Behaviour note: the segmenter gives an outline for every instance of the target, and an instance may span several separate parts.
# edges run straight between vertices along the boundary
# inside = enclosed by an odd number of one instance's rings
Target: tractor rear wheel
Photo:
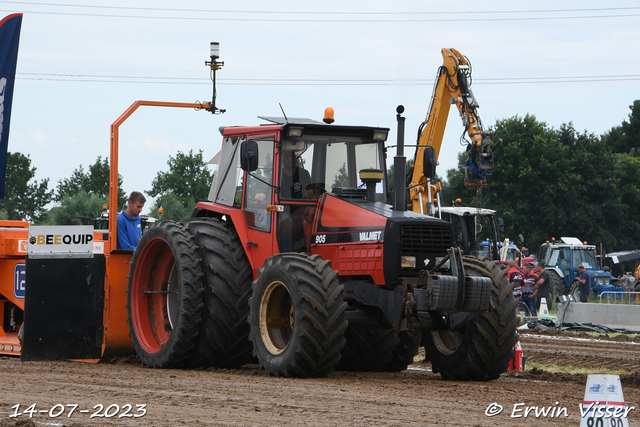
[[[479,315],[464,324],[458,331],[435,331],[423,333],[422,343],[425,348],[427,359],[431,361],[433,372],[438,373],[446,380],[465,380],[484,381],[496,379],[508,369],[508,364],[514,355],[514,346],[518,339],[516,329],[519,323],[517,312],[517,303],[512,294],[512,286],[507,279],[507,271],[500,268],[498,261],[492,261],[486,258],[481,260],[465,255],[463,259],[466,275],[490,277],[493,281],[491,292],[491,307],[488,312]]]
[[[160,221],[142,236],[133,254],[128,281],[127,306],[129,327],[134,349],[144,365],[155,368],[175,368],[183,366],[195,344],[198,334],[198,328],[201,318],[203,285],[202,280],[201,260],[193,238],[181,224],[171,221]]]
[[[284,253],[268,258],[258,272],[258,277],[252,284],[253,292],[250,302],[250,337],[253,343],[254,353],[260,365],[269,375],[291,377],[319,377],[327,375],[334,370],[345,342],[344,334],[347,324],[344,313],[347,305],[342,296],[344,287],[337,280],[338,272],[331,269],[330,261],[325,261],[320,256],[295,253]]]
[[[545,270],[549,273],[550,279],[550,283],[549,300],[547,303],[550,312],[553,304],[558,296],[567,294],[570,292],[570,288],[568,288],[563,277],[562,277],[554,270]]]
[[[193,218],[182,222],[193,236],[200,251],[204,276],[204,304],[198,339],[191,358],[191,366],[214,366],[222,368],[236,368],[251,361],[252,346],[249,337],[250,327],[247,321],[249,314],[249,307],[248,303],[251,292],[252,269],[238,236],[231,223],[214,218]]]

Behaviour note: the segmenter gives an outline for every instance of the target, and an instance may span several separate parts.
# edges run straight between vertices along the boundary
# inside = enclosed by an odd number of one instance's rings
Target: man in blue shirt
[[[133,250],[136,248],[138,240],[141,236],[141,225],[140,214],[146,201],[145,197],[140,192],[134,191],[130,195],[127,208],[118,215],[117,228],[118,228],[117,239],[117,249]]]
[[[583,265],[578,265],[578,269],[581,275],[579,279],[578,279],[580,283],[578,287],[580,295],[580,302],[588,302],[588,297],[591,290],[591,279],[590,274]]]

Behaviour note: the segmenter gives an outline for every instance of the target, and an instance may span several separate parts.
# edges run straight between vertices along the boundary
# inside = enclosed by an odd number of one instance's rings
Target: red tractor
[[[215,366],[233,368],[255,360],[272,376],[321,377],[335,370],[402,371],[411,363],[421,344],[434,370],[447,380],[492,380],[507,370],[517,338],[517,305],[499,262],[463,256],[455,244],[454,228],[449,222],[389,206],[385,163],[388,128],[333,125],[306,119],[266,118],[270,125],[220,128],[224,140],[208,201],[198,203],[192,218],[180,222],[159,221],[143,235],[133,256],[129,278],[127,307],[132,344],[143,363],[151,367]]]

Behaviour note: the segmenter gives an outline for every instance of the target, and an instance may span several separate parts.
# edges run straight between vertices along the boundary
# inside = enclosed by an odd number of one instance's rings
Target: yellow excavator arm
[[[486,175],[491,173],[493,166],[493,153],[501,141],[495,144],[492,143],[493,133],[488,131],[484,126],[477,110],[479,106],[470,88],[471,82],[471,66],[469,60],[457,50],[443,48],[441,52],[443,57],[443,65],[439,67],[428,113],[418,132],[417,145],[410,191],[414,212],[431,213],[430,209],[432,197],[440,188],[429,184],[424,172],[426,163],[436,163],[440,152],[450,106],[455,103],[463,123],[464,129],[460,142],[465,144],[468,158],[464,166],[466,184],[482,186],[486,183]]]

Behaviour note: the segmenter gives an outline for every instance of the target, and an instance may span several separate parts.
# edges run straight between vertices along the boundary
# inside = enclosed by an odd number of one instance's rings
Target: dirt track
[[[551,374],[538,371],[504,375],[498,380],[486,383],[447,382],[431,372],[429,364],[417,362],[407,371],[400,373],[363,373],[335,372],[326,378],[305,380],[268,377],[254,365],[238,370],[154,370],[145,368],[134,360],[121,360],[116,363],[87,364],[76,362],[22,362],[13,358],[0,358],[0,426],[28,425],[29,415],[8,418],[15,410],[14,405],[20,404],[20,412],[35,403],[37,410],[61,411],[64,404],[64,414],[54,419],[48,413],[36,413],[31,420],[40,425],[48,424],[85,426],[100,425],[172,426],[229,425],[318,425],[322,426],[345,425],[393,426],[406,425],[514,426],[521,425],[579,425],[580,415],[579,405],[584,397],[586,375]],[[622,378],[627,406],[639,407],[630,413],[631,426],[640,424],[640,370],[638,345],[619,341],[595,342],[568,340],[565,333],[557,336],[523,335],[521,340],[524,351],[531,361],[592,366],[625,367],[638,372]],[[511,418],[513,405],[522,402],[527,406],[567,408],[568,417],[552,418]],[[132,405],[131,415],[138,415],[136,405],[145,404],[147,413],[142,417],[118,418],[126,404]],[[110,409],[112,417],[89,418],[99,403]],[[504,407],[503,412],[493,417],[484,414],[493,401]],[[66,418],[73,405],[79,405],[70,418]]]

